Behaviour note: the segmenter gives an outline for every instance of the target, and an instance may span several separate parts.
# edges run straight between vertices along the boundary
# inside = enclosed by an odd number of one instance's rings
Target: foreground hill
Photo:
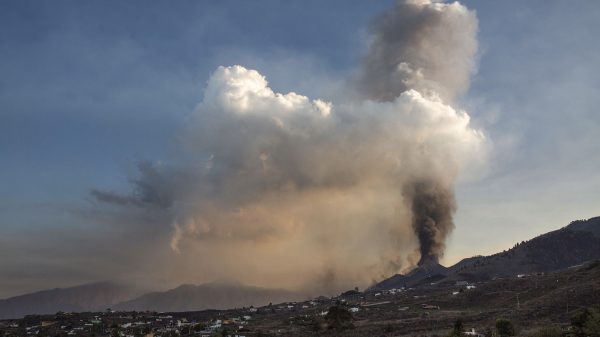
[[[17,318],[29,314],[44,314],[55,313],[59,311],[70,312],[93,311],[104,310],[116,304],[133,298],[140,295],[141,291],[130,286],[122,285],[109,282],[99,282],[67,288],[59,288],[31,293],[2,300],[0,300],[0,318]]]
[[[298,299],[298,294],[284,290],[269,289],[233,284],[210,283],[201,285],[183,285],[171,290],[163,292],[155,292],[149,293],[132,300],[124,302],[114,307],[119,310],[132,310],[179,311],[191,311],[207,309],[220,309],[266,305],[271,302],[276,303]]]
[[[586,220],[578,220],[561,229],[541,235],[533,239],[516,244],[513,248],[490,256],[477,256],[463,260],[447,269],[441,266],[430,266],[425,269],[421,265],[406,275],[397,274],[375,285],[373,289],[385,289],[409,287],[428,282],[451,282],[464,280],[471,282],[484,281],[500,277],[510,277],[522,274],[556,271],[596,259],[600,259],[600,216]]]

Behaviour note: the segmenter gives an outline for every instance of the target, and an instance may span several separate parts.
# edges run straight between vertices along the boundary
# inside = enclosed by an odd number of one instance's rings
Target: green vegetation
[[[556,326],[549,326],[540,329],[533,333],[528,336],[532,337],[563,337],[564,334],[560,328]]]
[[[205,329],[206,328],[206,324],[200,323],[198,323],[193,326],[194,333],[195,332],[199,332]]]
[[[586,270],[591,270],[595,268],[600,267],[600,260],[596,260],[587,265]]]
[[[515,334],[515,329],[511,321],[506,319],[497,319],[496,324],[495,323],[497,335],[501,337],[505,337],[514,336]]]
[[[586,308],[575,314],[571,319],[571,324],[573,328],[573,332],[576,337],[600,337],[600,307],[595,306]]]
[[[224,327],[218,331],[214,333],[213,334],[214,337],[226,337],[230,335],[230,334],[229,330],[225,327]]]
[[[461,318],[457,319],[455,323],[452,331],[449,337],[459,337],[463,335],[464,333],[464,324]]]
[[[342,307],[337,306],[330,307],[326,316],[325,317],[325,322],[328,329],[343,330],[349,329],[354,327],[352,314],[346,309]]]

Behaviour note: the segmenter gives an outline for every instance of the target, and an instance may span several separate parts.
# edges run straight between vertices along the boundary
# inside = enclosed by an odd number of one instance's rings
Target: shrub
[[[496,328],[497,334],[501,337],[505,337],[514,336],[515,334],[515,330],[513,325],[511,321],[506,319],[498,319],[496,322]]]
[[[325,315],[325,320],[327,324],[329,329],[344,330],[344,329],[353,328],[353,318],[351,314],[347,309],[337,306],[330,307],[326,316]]]
[[[592,337],[600,337],[600,307],[589,307],[577,313],[571,318],[571,322],[573,329],[574,334],[579,337],[587,336]]]
[[[450,337],[459,337],[463,335],[464,331],[464,325],[462,319],[458,318],[455,323],[452,331],[450,335]]]
[[[549,327],[544,327],[531,334],[530,337],[560,337],[564,336],[562,331],[559,327],[553,326],[547,326]]]

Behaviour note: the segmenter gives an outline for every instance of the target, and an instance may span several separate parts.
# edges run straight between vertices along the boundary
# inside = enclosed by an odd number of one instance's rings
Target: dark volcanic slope
[[[298,294],[284,290],[267,289],[247,286],[214,283],[199,285],[184,285],[168,291],[162,292],[155,292],[144,295],[132,300],[119,304],[115,308],[121,310],[143,310],[168,311],[191,311],[207,309],[220,309],[241,307],[254,305],[255,306],[264,305],[270,303],[276,303],[300,299]]]
[[[593,234],[598,237],[600,237],[600,217],[596,217],[586,220],[581,220],[573,221],[567,228],[572,229],[570,230],[589,232]]]
[[[476,281],[488,280],[497,277],[504,277],[537,272],[547,272],[559,270],[591,260],[600,259],[600,217],[584,220],[578,220],[561,229],[544,234],[530,240],[519,243],[509,250],[489,256],[479,256],[466,259],[447,269],[445,273],[439,273],[446,275],[445,281],[455,281],[459,280]],[[432,278],[433,273],[424,271],[420,265],[407,275],[396,275],[377,284],[373,288],[380,289],[398,288],[404,286],[412,286],[425,281],[440,281],[441,277]]]
[[[112,306],[120,302],[125,301],[140,295],[140,291],[131,287],[107,282],[99,282],[74,287],[51,289],[5,299],[0,301],[0,318],[18,318],[28,314],[47,314],[62,311],[68,312],[73,311],[88,311],[103,310]]]
[[[374,290],[378,290],[407,287],[411,287],[423,282],[434,282],[439,280],[445,278],[449,271],[448,268],[445,267],[433,260],[426,260],[420,262],[418,266],[406,275],[397,274],[377,284],[370,289]]]
[[[548,272],[562,269],[588,261],[600,258],[600,235],[593,233],[600,233],[600,217],[573,222],[564,228],[541,235],[533,239],[519,243],[509,250],[461,264],[459,268],[451,267],[455,278],[471,280],[489,279],[495,277],[512,276],[518,274],[526,274],[536,272]]]

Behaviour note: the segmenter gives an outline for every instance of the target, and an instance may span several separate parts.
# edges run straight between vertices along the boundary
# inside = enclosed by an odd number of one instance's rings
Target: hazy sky
[[[341,82],[350,78],[365,51],[368,26],[374,16],[393,6],[393,1],[302,1],[184,1],[173,3],[138,1],[69,1],[55,2],[3,1],[0,5],[0,298],[39,289],[116,278],[140,281],[150,277],[161,285],[170,286],[172,282],[201,282],[212,278],[185,271],[194,268],[194,258],[168,255],[169,239],[156,224],[171,221],[158,214],[121,214],[101,205],[89,194],[92,188],[127,193],[140,161],[167,162],[178,152],[178,137],[201,98],[206,82],[218,66],[239,64],[260,71],[277,93],[293,91],[312,98],[336,100]],[[471,255],[488,254],[511,247],[514,243],[567,224],[570,220],[599,216],[600,184],[600,44],[596,43],[600,27],[600,4],[593,1],[544,1],[462,2],[477,13],[479,24],[479,63],[468,92],[457,103],[469,112],[473,124],[484,131],[492,146],[486,172],[466,170],[457,186],[456,228],[450,237],[443,264],[451,264]],[[176,270],[154,273],[148,271],[181,258]],[[114,218],[130,217],[121,223],[142,222],[143,227],[114,226]]]

